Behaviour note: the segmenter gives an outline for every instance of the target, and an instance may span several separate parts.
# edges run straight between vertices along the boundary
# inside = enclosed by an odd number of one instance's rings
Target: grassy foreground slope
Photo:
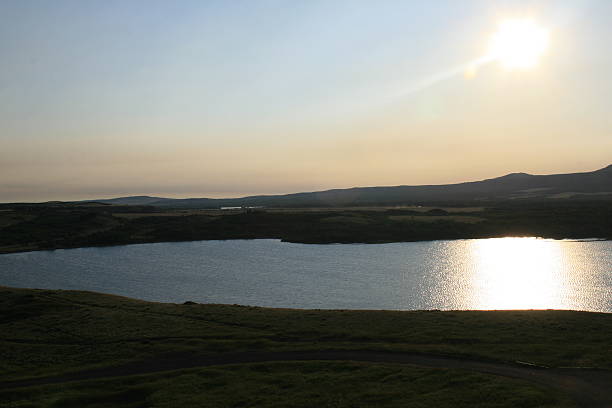
[[[114,407],[237,406],[476,406],[499,407],[574,406],[562,393],[524,381],[449,368],[445,369],[341,361],[263,362],[160,372],[114,379],[108,378],[122,373],[121,368],[135,362],[145,362],[152,367],[179,358],[188,361],[234,353],[291,352],[302,350],[359,350],[424,353],[488,361],[510,362],[518,360],[549,366],[586,366],[612,369],[612,314],[563,311],[475,311],[453,312],[332,311],[273,309],[230,305],[174,304],[153,303],[88,292],[0,288],[0,407],[71,406]],[[5,386],[12,381],[107,369],[112,373],[82,382],[64,382],[19,388]]]
[[[576,405],[562,393],[519,380],[464,371],[348,362],[315,362],[260,363],[176,371],[170,373],[91,381],[71,384],[24,388],[0,393],[0,406],[17,408],[44,407],[70,408],[97,407],[119,408],[222,407],[375,407],[442,407],[487,407],[492,408],[513,407],[572,407]]]

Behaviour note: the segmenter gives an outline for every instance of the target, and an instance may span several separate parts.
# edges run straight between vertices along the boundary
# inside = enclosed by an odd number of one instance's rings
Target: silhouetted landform
[[[532,175],[524,173],[514,173],[501,177],[481,181],[444,185],[403,186],[383,187],[361,187],[279,195],[254,196],[230,199],[193,198],[187,199],[174,199],[144,196],[139,196],[100,200],[89,200],[103,203],[129,205],[147,205],[180,208],[219,208],[225,206],[308,207],[393,205],[410,205],[418,203],[494,202],[502,200],[595,200],[612,200],[612,164],[600,170],[582,173],[547,175]]]
[[[0,288],[0,407],[193,407],[284,406],[301,407],[324,406],[363,407],[433,406],[438,407],[609,407],[612,400],[612,354],[608,351],[612,332],[612,314],[554,310],[526,311],[395,311],[274,309],[233,305],[156,303],[91,292]]]
[[[150,206],[135,206],[88,203],[0,204],[0,253],[50,249],[160,242],[205,240],[270,238],[299,243],[375,243],[516,236],[531,236],[562,239],[612,238],[612,201],[596,201],[552,200],[541,202],[511,200],[483,206],[428,207],[424,206],[400,207],[349,207],[288,209],[276,208],[216,210],[198,209],[172,209]]]
[[[612,239],[612,165],[594,172],[543,176],[515,174],[483,181],[439,186],[414,186],[358,188],[320,192],[221,200],[203,199],[170,199],[142,196],[97,201],[0,204],[0,253],[48,249],[176,241],[271,238],[300,243],[374,243],[514,236],[533,236],[551,238],[591,238]]]

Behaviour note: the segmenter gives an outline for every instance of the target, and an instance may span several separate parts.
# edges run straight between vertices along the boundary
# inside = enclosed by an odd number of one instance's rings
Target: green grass
[[[549,366],[588,366],[612,368],[612,355],[610,347],[612,335],[612,314],[560,311],[468,311],[446,312],[426,311],[406,312],[384,311],[339,311],[279,309],[225,305],[185,305],[154,303],[88,292],[35,290],[0,288],[0,380],[70,370],[87,366],[110,365],[178,351],[206,354],[232,351],[273,350],[348,349],[411,351],[473,357],[504,361],[526,361]]]
[[[414,207],[392,208],[387,207],[294,209],[260,209],[255,211],[189,210],[182,211],[143,206],[44,204],[0,204],[0,253],[34,250],[143,243],[203,240],[268,238],[301,243],[372,243],[521,236],[534,236],[552,238],[612,238],[612,204],[608,202],[553,202],[506,202],[486,207]]]
[[[74,384],[34,387],[26,389],[0,392],[0,407],[24,408],[37,407],[69,408],[74,407],[118,408],[153,407],[159,408],[182,407],[354,407],[475,407],[571,407],[570,402],[558,394],[522,381],[456,370],[418,368],[387,364],[371,364],[340,362],[281,362],[237,365],[203,369],[193,369],[154,375],[136,376],[125,379],[90,381]]]
[[[549,366],[592,366],[612,369],[612,314],[563,311],[471,311],[455,312],[417,311],[413,312],[273,309],[230,305],[177,304],[152,303],[121,297],[88,292],[0,288],[0,382],[79,371],[96,367],[118,366],[129,362],[155,359],[179,353],[196,356],[242,351],[337,350],[377,350],[421,352],[502,361],[521,360]],[[571,406],[562,396],[521,381],[458,370],[418,368],[387,363],[301,362],[247,364],[176,371],[163,373],[0,391],[0,407],[245,407],[249,406],[268,407],[374,407],[378,406],[443,407],[526,407]]]
[[[404,222],[427,222],[448,221],[472,224],[484,221],[486,220],[484,218],[471,216],[461,215],[434,216],[413,215],[400,215],[396,216],[389,216],[389,220]]]
[[[325,223],[334,223],[347,224],[345,223],[354,224],[370,224],[374,222],[374,221],[366,217],[361,216],[357,213],[355,214],[351,214],[335,216],[328,217],[320,219],[320,222]]]

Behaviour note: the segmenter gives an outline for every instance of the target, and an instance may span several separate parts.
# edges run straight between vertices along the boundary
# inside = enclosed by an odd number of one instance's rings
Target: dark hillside
[[[567,174],[543,175],[532,175],[524,173],[513,173],[500,177],[479,181],[445,185],[400,186],[382,187],[357,187],[345,189],[334,189],[325,191],[296,193],[283,195],[255,196],[231,199],[213,199],[205,198],[173,199],[143,196],[127,197],[108,200],[95,200],[101,203],[150,205],[164,207],[187,208],[218,208],[224,206],[304,207],[357,206],[387,205],[436,204],[464,202],[492,202],[506,200],[595,200],[612,200],[612,164],[597,171]]]

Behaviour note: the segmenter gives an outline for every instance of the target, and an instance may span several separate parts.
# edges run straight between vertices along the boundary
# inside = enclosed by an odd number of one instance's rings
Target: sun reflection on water
[[[478,309],[528,309],[551,308],[568,308],[564,301],[566,289],[569,283],[563,267],[564,257],[562,242],[558,241],[533,238],[500,238],[472,241],[470,249],[473,266],[470,298],[471,308]]]

